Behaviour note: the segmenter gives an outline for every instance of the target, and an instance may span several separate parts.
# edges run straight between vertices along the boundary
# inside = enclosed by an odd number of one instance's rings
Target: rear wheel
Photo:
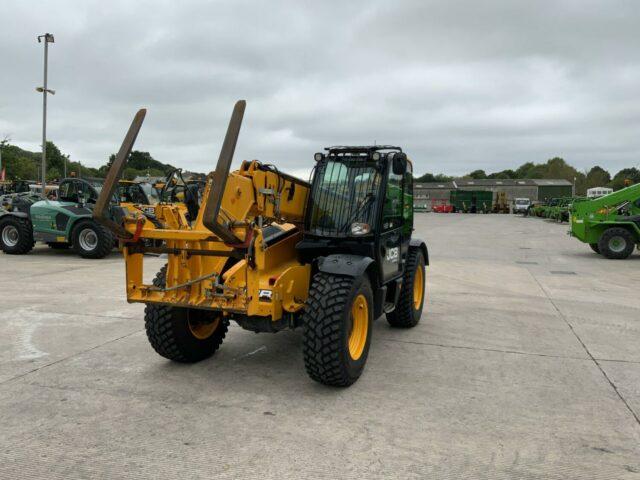
[[[335,275],[319,272],[314,276],[302,320],[303,326],[303,354],[306,371],[312,379],[324,384],[343,387],[351,385],[360,377],[365,365],[370,345],[373,316],[373,294],[367,277],[357,278]]]
[[[173,361],[191,363],[203,360],[213,355],[220,346],[228,330],[228,321],[218,313],[204,310],[172,307],[154,304],[147,304],[145,311],[145,327],[148,339],[151,345],[158,354]],[[164,287],[166,283],[166,266],[160,270],[153,282],[156,287]]]
[[[388,323],[393,327],[404,328],[410,328],[416,326],[419,322],[421,317],[424,304],[425,290],[425,261],[422,251],[418,248],[413,248],[409,250],[401,289],[398,302],[394,310],[386,315]]]
[[[595,253],[599,254],[601,253],[599,247],[598,248],[598,243],[592,243],[588,245],[590,246],[590,247]]]
[[[603,256],[610,259],[625,259],[629,257],[633,251],[636,242],[632,234],[626,228],[614,227],[604,231],[599,240],[598,245],[599,249]]]
[[[74,249],[82,258],[99,259],[103,258],[109,254],[113,248],[114,244],[114,236],[107,228],[93,221],[81,221],[75,228],[72,236]]]
[[[9,215],[0,220],[0,247],[5,254],[14,254],[18,255],[30,252],[35,244],[33,236],[33,232],[31,223],[28,219]]]

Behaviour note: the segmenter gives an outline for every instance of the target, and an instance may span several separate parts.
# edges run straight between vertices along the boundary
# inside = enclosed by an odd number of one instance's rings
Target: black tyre
[[[593,244],[589,244],[590,248],[596,253],[599,254],[601,253],[599,248],[598,243],[591,243]]]
[[[105,257],[112,251],[114,243],[114,235],[105,227],[93,221],[82,221],[74,227],[72,236],[74,249],[78,255],[84,258],[95,259],[100,259]]]
[[[154,350],[160,355],[172,361],[187,363],[197,362],[212,356],[222,343],[227,332],[229,323],[218,313],[204,310],[172,307],[154,304],[147,304],[145,311],[145,327],[148,339]],[[155,286],[164,287],[166,283],[166,266],[160,270],[153,282]]]
[[[25,218],[8,215],[0,219],[0,248],[4,253],[9,254],[21,255],[30,252],[35,244],[33,236],[33,231],[31,221]]]
[[[55,250],[63,250],[71,248],[71,244],[64,242],[50,242],[46,244],[48,245],[48,247]]]
[[[373,316],[373,295],[367,275],[357,279],[351,277],[335,275],[319,272],[313,278],[306,307],[302,317],[303,331],[303,355],[306,371],[313,380],[328,385],[344,387],[353,384],[360,376],[365,366],[370,345]]]
[[[625,259],[629,257],[633,251],[636,242],[633,235],[626,228],[614,227],[604,231],[598,242],[598,247],[602,255],[610,259]]]
[[[403,277],[402,288],[400,293],[398,302],[394,310],[386,315],[388,323],[393,327],[402,328],[410,328],[415,326],[419,323],[423,309],[425,293],[425,261],[422,251],[418,248],[411,248],[409,251],[404,273]]]

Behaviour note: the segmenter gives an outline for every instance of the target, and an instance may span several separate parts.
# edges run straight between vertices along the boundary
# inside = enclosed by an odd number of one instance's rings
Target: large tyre
[[[185,363],[191,363],[200,361],[212,356],[222,343],[228,329],[229,322],[219,314],[210,311],[195,309],[172,307],[154,304],[147,304],[145,311],[145,327],[148,339],[154,350],[160,355],[170,360]],[[159,272],[153,282],[155,286],[162,287],[166,286],[166,265]]]
[[[404,272],[401,290],[397,304],[394,310],[386,315],[388,323],[393,327],[402,328],[410,328],[415,326],[419,323],[424,305],[425,291],[425,261],[422,251],[418,248],[410,248],[407,259]]]
[[[596,253],[599,254],[601,253],[599,248],[598,243],[593,243],[589,244],[590,248]]]
[[[633,251],[636,242],[633,235],[627,229],[619,227],[612,227],[604,231],[598,242],[599,249],[602,255],[610,259],[625,259],[629,257]]]
[[[361,279],[319,272],[313,278],[306,307],[302,316],[303,332],[303,355],[306,372],[314,380],[327,385],[344,387],[352,384],[360,377],[366,362],[370,345],[373,316],[373,293],[368,279],[365,274]]]
[[[83,220],[77,224],[74,228],[72,236],[74,249],[78,255],[84,258],[95,259],[100,259],[105,257],[112,251],[114,243],[114,237],[110,230],[103,226],[91,220]]]
[[[33,231],[31,223],[28,219],[6,214],[0,221],[0,248],[4,253],[9,254],[21,255],[30,252],[35,244],[33,236]]]

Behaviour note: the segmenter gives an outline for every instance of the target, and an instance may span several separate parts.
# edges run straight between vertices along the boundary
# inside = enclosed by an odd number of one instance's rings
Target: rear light
[[[366,223],[365,223],[356,222],[351,224],[351,234],[355,236],[364,235],[370,233],[371,229],[370,225]]]

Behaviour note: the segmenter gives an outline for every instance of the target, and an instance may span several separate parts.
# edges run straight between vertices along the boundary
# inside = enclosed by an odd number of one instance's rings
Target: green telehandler
[[[103,258],[114,248],[115,238],[109,230],[93,220],[92,215],[93,206],[100,190],[100,185],[76,178],[67,178],[60,183],[57,200],[42,199],[36,196],[18,196],[11,199],[11,203],[0,212],[0,250],[7,254],[19,255],[29,253],[37,242],[43,242],[53,249],[65,249],[73,247],[80,256],[86,258]]]
[[[586,201],[574,202],[571,209],[571,235],[588,244],[596,252],[610,259],[627,259],[632,253],[636,245],[640,248],[640,184],[636,184],[626,188],[602,197]]]

